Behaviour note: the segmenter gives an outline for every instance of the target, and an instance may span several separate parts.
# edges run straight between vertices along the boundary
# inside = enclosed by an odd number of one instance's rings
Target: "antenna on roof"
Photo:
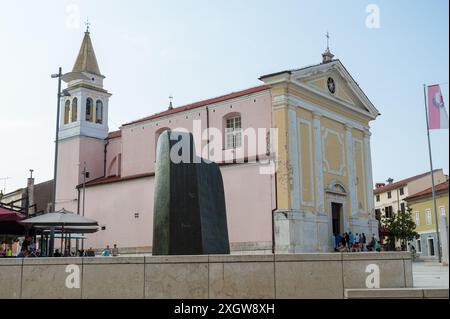
[[[173,109],[173,96],[171,95],[170,94],[169,99],[170,101],[168,109],[171,110]]]

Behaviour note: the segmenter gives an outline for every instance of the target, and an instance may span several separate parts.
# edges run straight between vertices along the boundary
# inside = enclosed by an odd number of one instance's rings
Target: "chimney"
[[[389,185],[393,183],[394,179],[392,178],[388,178],[386,181]]]
[[[36,213],[36,207],[32,206],[35,204],[34,195],[34,186],[33,169],[30,169],[30,176],[27,181],[27,186],[28,202],[28,206],[27,211],[28,209],[28,214],[32,214]]]
[[[375,188],[377,189],[381,188],[385,186],[385,183],[376,183]]]

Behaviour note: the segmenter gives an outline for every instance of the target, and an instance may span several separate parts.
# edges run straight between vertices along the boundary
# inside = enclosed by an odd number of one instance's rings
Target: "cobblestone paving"
[[[422,262],[413,262],[413,275],[414,287],[421,288],[449,288],[449,267],[440,265],[437,262],[426,261]]]

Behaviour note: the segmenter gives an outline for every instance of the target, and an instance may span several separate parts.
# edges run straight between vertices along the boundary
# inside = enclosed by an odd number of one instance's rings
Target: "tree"
[[[416,225],[412,217],[411,213],[412,209],[408,207],[405,212],[399,211],[391,217],[384,217],[383,221],[387,229],[393,237],[401,242],[402,250],[406,250],[407,242],[415,239],[419,238],[419,234],[415,231]]]

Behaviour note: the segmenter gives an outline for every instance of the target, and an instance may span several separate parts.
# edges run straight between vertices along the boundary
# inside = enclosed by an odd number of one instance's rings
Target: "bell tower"
[[[77,58],[72,71],[63,75],[62,80],[67,83],[67,92],[71,95],[62,97],[60,115],[61,113],[59,133],[60,140],[80,135],[103,139],[107,138],[108,132],[108,105],[110,94],[103,87],[103,81],[105,77],[101,73],[97,61],[90,36],[90,32],[86,30]]]
[[[92,43],[88,26],[84,34],[81,46],[72,71],[63,75],[62,79],[67,85],[60,103],[59,146],[56,191],[56,209],[64,208],[76,213],[79,207],[77,186],[83,181],[83,171],[85,167],[88,174],[87,181],[103,176],[104,171],[103,162],[106,139],[108,135],[108,110],[110,94],[103,86],[105,76],[101,74]]]

